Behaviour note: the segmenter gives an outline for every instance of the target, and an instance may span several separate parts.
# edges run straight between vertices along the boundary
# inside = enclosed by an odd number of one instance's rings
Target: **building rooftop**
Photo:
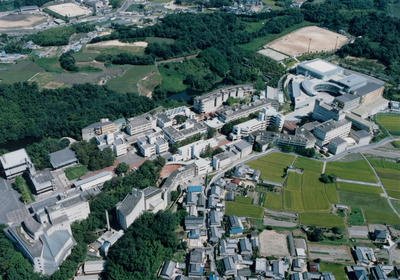
[[[147,199],[152,197],[162,192],[163,191],[159,188],[157,188],[149,186],[150,187],[148,187],[143,190],[145,198]]]
[[[317,128],[314,129],[317,129],[326,133],[333,130],[338,128],[349,123],[349,121],[344,119],[343,120],[337,121],[333,120],[329,120],[315,127]]]
[[[56,152],[52,153],[49,154],[50,158],[50,162],[53,168],[57,168],[73,163],[78,161],[75,152],[68,148],[65,149],[61,150],[60,150]]]
[[[345,94],[335,97],[335,100],[339,102],[343,102],[344,103],[349,102],[355,99],[359,98],[359,96],[352,94]]]
[[[341,69],[336,65],[332,64],[324,60],[318,58],[313,60],[302,63],[300,64],[305,68],[318,73],[324,75],[328,73],[336,71],[339,69]]]
[[[363,96],[373,91],[374,91],[383,87],[384,86],[373,82],[368,82],[367,84],[361,87],[356,89],[355,91],[358,96]]]
[[[101,178],[105,176],[113,175],[113,173],[109,171],[104,171],[94,175],[81,180],[76,181],[74,184],[77,188],[78,187],[82,185],[95,180]]]
[[[136,206],[143,197],[143,192],[134,188],[133,188],[131,193],[126,196],[121,202],[117,203],[116,209],[125,216],[126,216],[131,213]]]
[[[331,145],[338,146],[342,144],[347,144],[347,141],[340,137],[335,137],[335,138],[331,140],[329,144]]]
[[[27,162],[31,162],[29,157],[25,149],[21,149],[11,152],[5,154],[0,157],[0,161],[4,169],[6,169],[25,164]]]

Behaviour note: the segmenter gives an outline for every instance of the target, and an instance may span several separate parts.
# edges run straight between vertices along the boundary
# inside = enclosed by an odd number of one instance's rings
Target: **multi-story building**
[[[161,154],[167,152],[169,147],[167,141],[166,141],[161,133],[153,133],[153,134],[141,137],[137,139],[137,143],[139,151],[144,157],[149,157],[156,154]]]
[[[271,103],[268,99],[265,99],[261,100],[257,100],[251,103],[247,104],[242,104],[231,107],[226,107],[223,109],[217,112],[218,116],[218,117],[221,121],[226,123],[238,119],[249,116],[250,114],[258,112],[262,110],[263,108],[271,105]]]
[[[199,96],[194,99],[194,107],[197,112],[202,113],[208,113],[216,111],[220,107],[227,101],[229,97],[236,98],[243,98],[249,96],[254,90],[252,85],[241,85],[225,88],[219,89],[204,95]]]
[[[105,182],[112,179],[113,175],[113,173],[109,171],[106,171],[99,173],[87,178],[82,179],[75,182],[74,181],[74,186],[77,188],[81,188],[81,190],[85,191],[93,188],[102,186]]]
[[[149,211],[155,213],[166,208],[167,206],[168,200],[165,189],[160,189],[153,187],[148,187],[143,190],[140,190],[133,188],[131,193],[126,196],[123,201],[119,202],[116,207],[117,213],[117,218],[119,223],[121,227],[125,230],[145,211]]]
[[[100,150],[104,150],[106,148],[110,148],[114,153],[117,156],[126,155],[128,146],[121,132],[114,132],[116,133],[111,133],[104,135],[96,137],[96,142],[97,140],[98,147]]]
[[[34,173],[35,172],[34,167],[25,149],[20,149],[15,151],[7,153],[1,156],[0,157],[0,162],[2,166],[2,171],[7,179],[9,179],[21,174],[28,170],[32,173]]]
[[[209,138],[211,139],[204,140],[200,140],[181,147],[179,148],[178,149],[177,153],[173,156],[173,160],[176,161],[185,161],[200,157],[201,153],[208,147],[212,148],[216,147],[218,143],[217,142],[215,138]]]
[[[126,130],[129,135],[134,135],[138,134],[154,129],[156,126],[156,118],[155,118],[150,114],[147,113],[142,115],[128,119]]]
[[[197,134],[204,134],[208,131],[206,125],[201,122],[198,122],[192,119],[189,119],[183,124],[182,128],[178,130],[177,128],[173,127],[172,126],[163,128],[163,131],[168,140],[172,144],[186,139]]]
[[[276,109],[275,107],[266,107],[261,110],[261,111],[258,117],[258,119],[266,122],[266,126],[267,128],[273,126],[277,127],[280,132],[282,130],[285,118],[284,115],[280,114]]]
[[[265,130],[266,128],[266,120],[252,119],[251,120],[241,123],[237,125],[233,126],[232,132],[230,133],[229,137],[234,140],[243,138],[243,137],[247,136],[252,133],[259,130]]]
[[[330,142],[333,139],[337,137],[345,138],[349,135],[351,128],[351,122],[347,120],[343,120],[337,121],[333,120],[329,120],[319,125],[314,128],[313,132],[317,139],[316,145],[323,146]]]
[[[107,118],[105,118],[100,120],[100,122],[97,122],[90,125],[82,129],[82,139],[88,142],[91,138],[110,133],[113,133],[117,131],[117,128],[114,122],[111,121]]]
[[[360,103],[360,98],[358,95],[352,94],[346,93],[348,94],[345,94],[335,97],[334,102],[337,106],[338,107],[344,111],[349,111],[354,109],[358,107]]]
[[[342,120],[345,118],[345,114],[341,108],[337,106],[328,104],[318,99],[315,101],[315,105],[312,114],[313,119],[321,121],[326,121],[331,119],[336,120]]]

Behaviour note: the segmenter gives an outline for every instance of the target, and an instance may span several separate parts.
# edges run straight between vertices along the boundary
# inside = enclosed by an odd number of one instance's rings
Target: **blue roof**
[[[231,228],[230,231],[231,234],[236,234],[244,232],[243,231],[243,229],[239,227],[234,227],[236,228]]]
[[[188,192],[202,192],[202,186],[188,186],[187,188]]]
[[[218,280],[217,276],[215,275],[210,275],[209,278],[209,280]]]

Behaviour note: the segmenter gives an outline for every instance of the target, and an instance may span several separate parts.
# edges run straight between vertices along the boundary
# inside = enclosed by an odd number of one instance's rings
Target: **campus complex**
[[[378,113],[387,110],[389,102],[383,98],[384,83],[374,78],[348,70],[321,59],[316,59],[297,64],[295,74],[289,74],[282,89],[269,88],[259,92],[250,84],[225,87],[194,98],[194,108],[182,107],[167,110],[163,109],[126,119],[102,119],[82,129],[82,140],[95,142],[99,150],[111,149],[118,161],[127,163],[131,169],[136,168],[145,160],[162,156],[166,161],[165,169],[170,170],[159,186],[150,186],[141,190],[135,188],[115,206],[118,228],[111,228],[107,212],[107,230],[88,249],[88,255],[98,260],[86,262],[82,273],[74,279],[99,279],[109,250],[142,213],[163,211],[173,203],[179,203],[187,212],[184,223],[185,240],[188,246],[186,261],[165,260],[157,275],[164,279],[207,279],[233,279],[279,279],[305,280],[312,279],[335,280],[334,273],[315,263],[305,238],[291,233],[280,234],[267,231],[253,232],[244,212],[228,210],[229,206],[249,188],[255,188],[259,185],[282,188],[284,184],[262,179],[262,171],[245,164],[249,160],[278,149],[290,147],[294,150],[314,150],[320,158],[338,157],[348,152],[366,147],[380,130],[371,118]],[[63,171],[79,164],[76,153],[69,147],[49,155],[52,169],[37,170],[24,148],[0,156],[2,175],[0,185],[6,195],[15,200],[11,185],[17,176],[23,175],[37,200],[27,205],[20,203],[5,206],[1,222],[10,225],[4,232],[32,264],[36,272],[51,276],[70,254],[75,242],[71,230],[71,223],[85,220],[90,213],[88,198],[100,193],[104,183],[116,176],[112,168],[90,173],[77,179],[67,180]],[[374,251],[367,246],[353,246],[346,271],[349,278],[360,280],[368,279],[385,280],[400,273],[399,267],[377,262]],[[394,240],[385,226],[362,234],[363,238],[372,238],[372,244],[392,245]],[[281,111],[284,100],[284,91],[288,93],[286,102],[290,102],[294,111],[289,113]],[[297,217],[294,212],[287,214],[278,214],[277,227],[281,225],[285,215]],[[303,174],[304,170],[289,165],[289,173]],[[171,200],[171,192],[182,191],[176,202]],[[311,231],[310,224],[302,224],[302,230],[307,234]],[[233,122],[231,129],[225,136],[219,133]],[[274,249],[273,242],[281,243],[282,249]],[[348,207],[336,203],[334,208],[339,209]],[[310,121],[300,122],[306,116]],[[210,174],[216,176],[209,182]],[[228,99],[234,103],[227,106]],[[205,154],[210,150],[216,153]]]

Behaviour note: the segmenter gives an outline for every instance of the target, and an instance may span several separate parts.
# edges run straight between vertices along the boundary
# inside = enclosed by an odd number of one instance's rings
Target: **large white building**
[[[147,131],[151,130],[155,128],[157,123],[155,118],[151,115],[146,113],[142,115],[128,119],[126,130],[129,135],[135,135]]]
[[[204,95],[199,96],[194,99],[194,107],[197,112],[202,113],[208,113],[216,111],[220,107],[227,101],[229,97],[234,98],[243,98],[249,96],[254,90],[252,85],[238,85],[240,86],[235,86],[219,89]]]
[[[117,218],[119,223],[121,227],[125,230],[145,211],[149,211],[155,213],[166,208],[167,207],[168,199],[165,190],[152,187],[147,187],[146,189],[140,190],[133,188],[131,193],[126,196],[123,201],[119,202],[116,207],[117,211]]]
[[[244,122],[234,126],[233,127],[232,131],[229,136],[232,140],[240,139],[256,131],[261,130],[265,130],[266,126],[266,120],[252,119],[251,120]]]
[[[185,161],[197,158],[199,158],[201,154],[208,146],[211,148],[215,148],[218,144],[215,138],[209,138],[211,139],[204,140],[200,140],[181,147],[180,147],[175,155],[173,155],[173,160],[176,161]]]
[[[2,170],[7,179],[12,178],[23,173],[28,170],[32,170],[31,174],[32,173],[34,173],[34,168],[32,163],[25,149],[20,149],[15,151],[7,153],[1,156],[0,157],[0,162],[2,166]]]
[[[104,150],[106,148],[110,148],[114,153],[117,157],[126,154],[128,146],[121,132],[117,132],[115,133],[111,133],[96,137],[96,142],[97,140],[98,147],[100,150]]]
[[[323,146],[330,142],[333,139],[337,137],[344,138],[348,136],[350,132],[351,128],[351,122],[347,120],[343,120],[337,121],[333,120],[329,120],[315,127],[313,132],[317,139],[317,140],[316,144],[319,146]]]
[[[165,140],[164,136],[160,132],[156,133],[137,138],[137,143],[139,151],[144,157],[149,157],[156,154],[161,154],[167,152],[169,148],[168,141]]]
[[[112,179],[113,175],[113,173],[109,171],[106,171],[99,173],[84,179],[79,180],[74,183],[75,188],[81,188],[81,190],[85,191],[90,189],[96,187],[102,186],[105,182]]]

